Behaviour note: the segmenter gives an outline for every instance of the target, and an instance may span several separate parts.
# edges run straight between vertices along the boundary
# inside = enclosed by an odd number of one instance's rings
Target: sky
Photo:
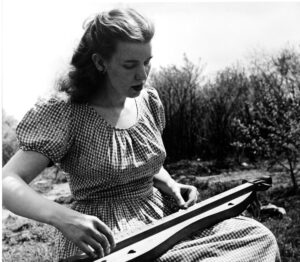
[[[252,55],[262,50],[268,53],[275,53],[288,45],[300,47],[300,2],[271,2],[249,1],[224,2],[180,1],[175,2],[151,1],[137,1],[69,0],[2,0],[1,78],[2,94],[2,106],[6,113],[20,120],[26,112],[35,103],[36,99],[52,88],[58,76],[67,66],[73,52],[83,33],[82,24],[86,18],[100,11],[106,11],[115,7],[132,7],[149,17],[155,23],[156,31],[153,41],[153,56],[152,67],[157,68],[174,64],[181,66],[184,54],[194,62],[205,66],[204,74],[212,75],[216,72],[239,62],[247,62]]]

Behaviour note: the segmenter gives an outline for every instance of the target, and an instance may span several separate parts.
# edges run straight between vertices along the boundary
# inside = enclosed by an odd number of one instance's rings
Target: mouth
[[[136,91],[141,91],[143,88],[143,84],[138,84],[140,85],[135,85],[130,87],[132,88]]]

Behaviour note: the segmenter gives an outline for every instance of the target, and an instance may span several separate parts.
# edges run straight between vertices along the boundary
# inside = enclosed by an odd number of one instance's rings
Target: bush
[[[150,81],[152,86],[157,89],[165,109],[166,125],[163,136],[165,145],[169,159],[176,160],[183,158],[189,158],[198,154],[198,151],[201,144],[201,117],[203,114],[201,104],[201,99],[199,95],[199,90],[202,79],[201,77],[202,69],[200,66],[194,64],[184,57],[184,63],[182,67],[172,66],[162,68],[157,72],[153,73]]]
[[[234,155],[235,149],[232,145],[237,134],[237,130],[233,120],[236,118],[242,118],[245,110],[246,102],[249,98],[249,82],[245,72],[243,70],[235,68],[228,68],[218,73],[214,81],[208,84],[206,88],[202,91],[204,94],[202,103],[204,103],[206,108],[202,126],[206,143],[202,146],[207,147],[206,151],[211,158],[216,159],[218,163],[223,165],[226,158],[231,155]]]
[[[240,135],[237,139],[235,145],[247,149],[253,156],[270,159],[270,164],[278,163],[287,169],[290,173],[296,191],[297,185],[295,177],[295,172],[300,155],[300,54],[292,50],[284,50],[276,57],[272,57],[267,61],[263,67],[257,66],[250,76],[250,85],[252,89],[252,100],[248,105],[249,109],[247,112],[248,116],[244,118],[235,119],[237,126],[240,131]],[[287,161],[287,165],[283,164]]]
[[[230,154],[234,154],[236,148],[232,146],[237,131],[235,125],[233,125],[233,119],[242,115],[244,111],[245,103],[249,95],[249,82],[244,71],[233,68],[228,68],[218,73],[214,81],[204,84],[202,73],[202,69],[199,65],[195,65],[184,56],[184,62],[182,67],[172,66],[161,68],[158,72],[154,72],[150,81],[152,86],[158,90],[161,99],[164,106],[166,118],[166,126],[164,131],[163,138],[168,155],[168,160],[175,161],[182,159],[190,158],[216,159],[218,164],[222,163]]]

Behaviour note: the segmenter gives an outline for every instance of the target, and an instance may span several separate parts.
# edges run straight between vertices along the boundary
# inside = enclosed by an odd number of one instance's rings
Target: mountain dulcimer
[[[265,177],[249,182],[244,181],[244,183],[238,186],[200,202],[192,206],[185,210],[181,210],[158,221],[154,225],[146,226],[144,230],[135,233],[117,242],[116,246],[109,255],[102,258],[94,259],[84,255],[73,256],[60,261],[65,262],[124,262],[153,261],[181,240],[198,231],[211,226],[221,221],[241,214],[254,200],[256,196],[256,192],[268,189],[272,183],[271,177]]]

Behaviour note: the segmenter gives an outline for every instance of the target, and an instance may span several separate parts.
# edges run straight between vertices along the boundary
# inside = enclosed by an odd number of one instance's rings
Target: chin
[[[141,93],[143,91],[141,90],[139,91],[130,92],[127,97],[132,98],[138,97]]]

